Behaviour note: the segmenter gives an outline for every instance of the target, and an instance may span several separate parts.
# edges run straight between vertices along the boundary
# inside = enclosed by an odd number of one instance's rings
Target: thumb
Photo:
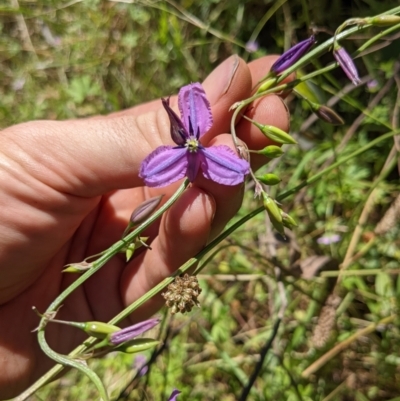
[[[0,138],[0,148],[34,178],[61,192],[84,197],[91,197],[104,194],[112,190],[144,185],[138,175],[141,161],[154,149],[163,144],[173,144],[169,132],[169,120],[160,102],[152,102],[146,111],[146,105],[141,106],[140,115],[133,109],[105,117],[63,121],[38,121],[21,124],[4,130]],[[204,87],[210,101],[214,118],[213,135],[229,130],[230,114],[228,110],[231,104],[249,95],[251,90],[251,79],[250,72],[245,62],[236,56],[232,56],[219,65],[204,82]]]

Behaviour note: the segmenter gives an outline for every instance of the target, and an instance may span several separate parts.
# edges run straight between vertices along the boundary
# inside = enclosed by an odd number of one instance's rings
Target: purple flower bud
[[[153,318],[136,324],[115,332],[111,333],[109,337],[109,342],[113,345],[118,345],[131,340],[149,330],[156,326],[161,320],[157,318]]]
[[[133,211],[131,216],[130,221],[133,225],[135,225],[139,224],[149,217],[156,209],[161,201],[161,200],[164,195],[159,195],[161,196],[154,197],[147,200],[142,203]]]
[[[317,241],[318,244],[327,245],[328,245],[339,242],[341,240],[341,236],[337,234],[329,234],[318,238]]]
[[[361,82],[358,73],[357,69],[351,57],[344,48],[340,46],[336,46],[334,49],[333,54],[336,60],[349,79],[351,80],[354,85],[358,85]]]
[[[176,401],[177,397],[181,392],[180,390],[176,389],[174,389],[171,394],[169,398],[168,397],[168,401]]]
[[[280,56],[271,67],[271,72],[274,72],[276,75],[281,73],[294,64],[306,53],[307,53],[316,41],[313,34],[311,37],[305,40],[300,42],[294,46],[289,49]]]

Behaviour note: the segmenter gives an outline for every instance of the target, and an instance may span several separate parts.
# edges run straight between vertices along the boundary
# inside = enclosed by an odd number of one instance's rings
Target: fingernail
[[[225,93],[227,93],[231,85],[237,70],[240,62],[240,58],[236,55],[232,55],[218,66],[204,81],[203,86],[207,93],[207,97],[211,104],[212,105],[216,103]]]

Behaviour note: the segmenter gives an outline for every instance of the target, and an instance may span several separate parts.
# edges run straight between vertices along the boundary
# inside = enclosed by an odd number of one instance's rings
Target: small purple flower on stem
[[[156,326],[161,320],[157,318],[153,318],[136,324],[112,333],[109,336],[109,342],[113,345],[119,345],[125,342],[133,339]]]
[[[210,105],[201,84],[194,83],[181,88],[178,95],[178,102],[181,118],[179,118],[169,105],[169,99],[161,99],[170,120],[171,138],[178,146],[160,146],[142,161],[139,175],[148,187],[163,187],[173,183],[187,176],[190,181],[194,181],[199,171],[202,170],[203,176],[218,183],[226,185],[235,185],[244,181],[245,175],[249,173],[249,163],[238,157],[234,151],[227,146],[223,145],[206,148],[198,141],[211,127],[213,122]]]
[[[169,398],[168,397],[168,401],[175,401],[177,400],[177,396],[182,392],[177,389],[174,389],[171,394]]]
[[[255,52],[259,49],[259,45],[257,41],[251,40],[245,44],[245,50],[250,53],[254,53]]]
[[[341,236],[337,234],[330,234],[319,237],[317,240],[317,243],[320,244],[324,245],[328,245],[339,242],[341,240]]]
[[[295,63],[305,54],[306,54],[316,41],[314,35],[307,39],[300,42],[289,49],[280,56],[271,67],[271,72],[276,74],[280,74]]]
[[[336,60],[349,79],[351,80],[354,85],[358,85],[361,81],[359,77],[357,69],[351,57],[343,47],[337,45],[334,49],[333,54]]]
[[[140,354],[136,356],[136,357],[133,364],[133,368],[137,370],[140,377],[145,375],[147,373],[148,369],[147,362],[147,358],[142,354]]]

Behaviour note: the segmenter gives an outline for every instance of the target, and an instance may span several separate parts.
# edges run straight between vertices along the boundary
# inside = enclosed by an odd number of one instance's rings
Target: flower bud
[[[157,318],[153,318],[136,324],[120,330],[115,332],[111,333],[109,337],[109,343],[112,345],[119,345],[126,342],[131,340],[149,330],[157,325],[161,320]]]
[[[270,197],[264,192],[263,195],[263,203],[264,207],[267,212],[271,222],[273,226],[280,234],[284,236],[284,226],[282,220],[281,210],[272,198]]]
[[[261,154],[269,158],[277,158],[281,156],[284,153],[282,149],[278,146],[274,145],[270,145],[262,149],[263,150],[256,151],[257,154]]]
[[[367,24],[369,24],[380,27],[386,27],[394,25],[400,23],[400,16],[394,15],[382,15],[378,16],[372,17],[367,17],[364,19]]]
[[[126,353],[136,353],[148,350],[156,346],[160,343],[160,341],[149,338],[142,338],[140,339],[135,339],[122,344],[115,349],[115,350],[120,351]]]
[[[307,39],[300,42],[289,49],[280,56],[271,67],[271,71],[278,75],[290,67],[298,61],[304,54],[308,52],[315,42],[316,41],[314,35]]]
[[[266,173],[268,174],[261,175],[257,175],[256,178],[264,184],[267,185],[275,185],[282,181],[281,180],[278,176],[272,173]]]
[[[244,117],[245,119],[251,122],[258,128],[259,128],[264,135],[273,141],[280,144],[297,144],[296,140],[284,131],[278,128],[271,125],[267,125],[261,124],[245,116]]]
[[[141,223],[145,220],[156,210],[162,199],[164,195],[159,195],[161,196],[154,197],[147,200],[142,203],[133,211],[131,216],[130,218],[130,222],[133,226],[137,225]]]
[[[359,77],[357,69],[351,57],[343,47],[336,45],[334,49],[333,54],[336,60],[349,79],[351,80],[354,85],[358,85],[361,81]]]
[[[177,400],[177,396],[181,393],[181,391],[177,389],[174,389],[171,394],[169,398],[168,397],[168,401],[175,401]]]
[[[343,125],[344,121],[335,111],[328,107],[324,105],[320,105],[316,103],[309,101],[308,101],[314,113],[322,120],[332,125]]]

